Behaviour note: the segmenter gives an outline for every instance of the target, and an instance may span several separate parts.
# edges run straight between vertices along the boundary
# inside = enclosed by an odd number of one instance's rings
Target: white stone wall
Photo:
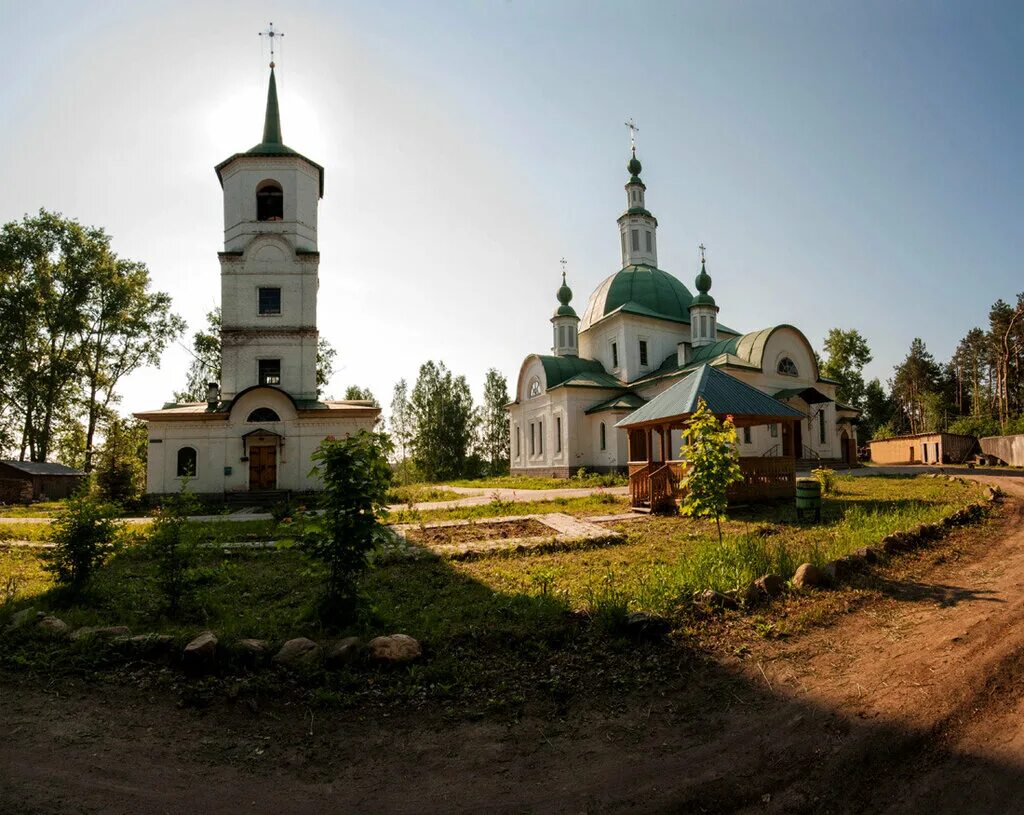
[[[373,431],[374,417],[357,418],[325,416],[300,417],[286,395],[269,388],[261,388],[245,394],[235,403],[229,420],[149,421],[148,493],[180,492],[183,481],[176,475],[178,450],[187,446],[195,448],[198,454],[196,475],[188,481],[188,489],[197,493],[243,492],[249,490],[249,463],[243,460],[243,436],[255,430],[268,430],[284,439],[277,449],[277,489],[299,491],[319,489],[319,481],[310,475],[312,454],[325,437],[345,438],[361,430]],[[282,421],[250,423],[246,418],[258,407],[269,407],[277,413]]]
[[[242,250],[256,236],[275,232],[295,236],[296,248],[306,251],[317,251],[317,211],[320,194],[318,169],[305,160],[297,157],[251,157],[245,156],[228,165],[221,171],[224,205],[225,251]],[[259,186],[267,180],[276,181],[283,190],[283,217],[281,221],[261,222],[256,220],[256,193]]]
[[[656,370],[668,356],[676,352],[678,342],[690,342],[690,325],[633,315],[618,313],[603,320],[579,334],[580,357],[599,360],[606,370],[622,381],[631,382]],[[640,365],[640,343],[641,338],[647,342],[648,365]],[[618,368],[613,367],[613,356],[611,344],[617,342],[619,362]]]

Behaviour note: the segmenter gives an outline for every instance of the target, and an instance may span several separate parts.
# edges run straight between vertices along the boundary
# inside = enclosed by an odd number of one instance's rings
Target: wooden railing
[[[743,480],[730,486],[727,497],[731,503],[741,503],[793,498],[795,494],[795,461],[789,457],[766,458],[758,456],[740,458],[740,464]],[[682,482],[687,465],[685,461],[664,462],[630,462],[629,467],[630,506],[649,506],[653,509],[663,509],[686,494]]]

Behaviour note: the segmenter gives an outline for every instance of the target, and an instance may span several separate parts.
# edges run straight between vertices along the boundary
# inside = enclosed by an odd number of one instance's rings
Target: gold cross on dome
[[[274,30],[272,21],[270,22],[267,30],[265,31],[259,32],[259,36],[268,38],[270,45],[270,54],[271,58],[270,65],[271,69],[275,67],[275,38],[279,38],[284,36],[284,32],[279,32]]]
[[[630,129],[631,150],[634,155],[636,150],[636,134],[639,129],[632,118],[624,124]]]

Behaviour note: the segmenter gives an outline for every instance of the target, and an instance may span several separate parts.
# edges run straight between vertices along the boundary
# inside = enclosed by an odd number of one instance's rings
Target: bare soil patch
[[[410,541],[427,545],[436,545],[460,543],[473,541],[511,539],[547,536],[551,537],[556,534],[554,530],[533,518],[525,518],[495,523],[481,523],[455,524],[439,526],[409,527],[403,532]]]

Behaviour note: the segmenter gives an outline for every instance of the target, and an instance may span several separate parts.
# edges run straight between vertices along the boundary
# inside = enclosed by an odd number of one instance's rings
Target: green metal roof
[[[605,374],[602,364],[598,361],[571,356],[537,355],[543,366],[547,390],[556,386],[579,374],[598,375]],[[617,386],[622,386],[616,381]]]
[[[693,296],[680,281],[667,272],[648,265],[629,265],[605,279],[592,294],[580,327],[582,331],[619,309],[665,319],[689,323],[688,308]]]
[[[711,412],[717,415],[775,418],[803,418],[803,414],[740,380],[705,363],[684,378],[617,423],[616,428],[670,419],[690,414],[696,410],[699,400],[703,398]]]
[[[595,405],[584,411],[588,415],[603,411],[622,410],[634,410],[644,405],[646,400],[634,393],[630,392],[626,392],[622,394],[614,396]]]
[[[623,388],[623,383],[613,376],[603,371],[584,371],[574,375],[560,384],[560,386],[572,387]]]
[[[261,142],[244,153],[236,153],[216,166],[217,175],[223,185],[222,169],[237,159],[246,156],[264,157],[277,156],[289,156],[299,158],[316,167],[319,175],[319,193],[322,198],[324,190],[324,168],[286,145],[282,142],[280,116],[274,69],[271,66],[263,135]]]
[[[816,404],[835,401],[814,387],[800,387],[780,390],[774,394],[774,398],[782,400],[797,397],[801,398],[807,404]]]

